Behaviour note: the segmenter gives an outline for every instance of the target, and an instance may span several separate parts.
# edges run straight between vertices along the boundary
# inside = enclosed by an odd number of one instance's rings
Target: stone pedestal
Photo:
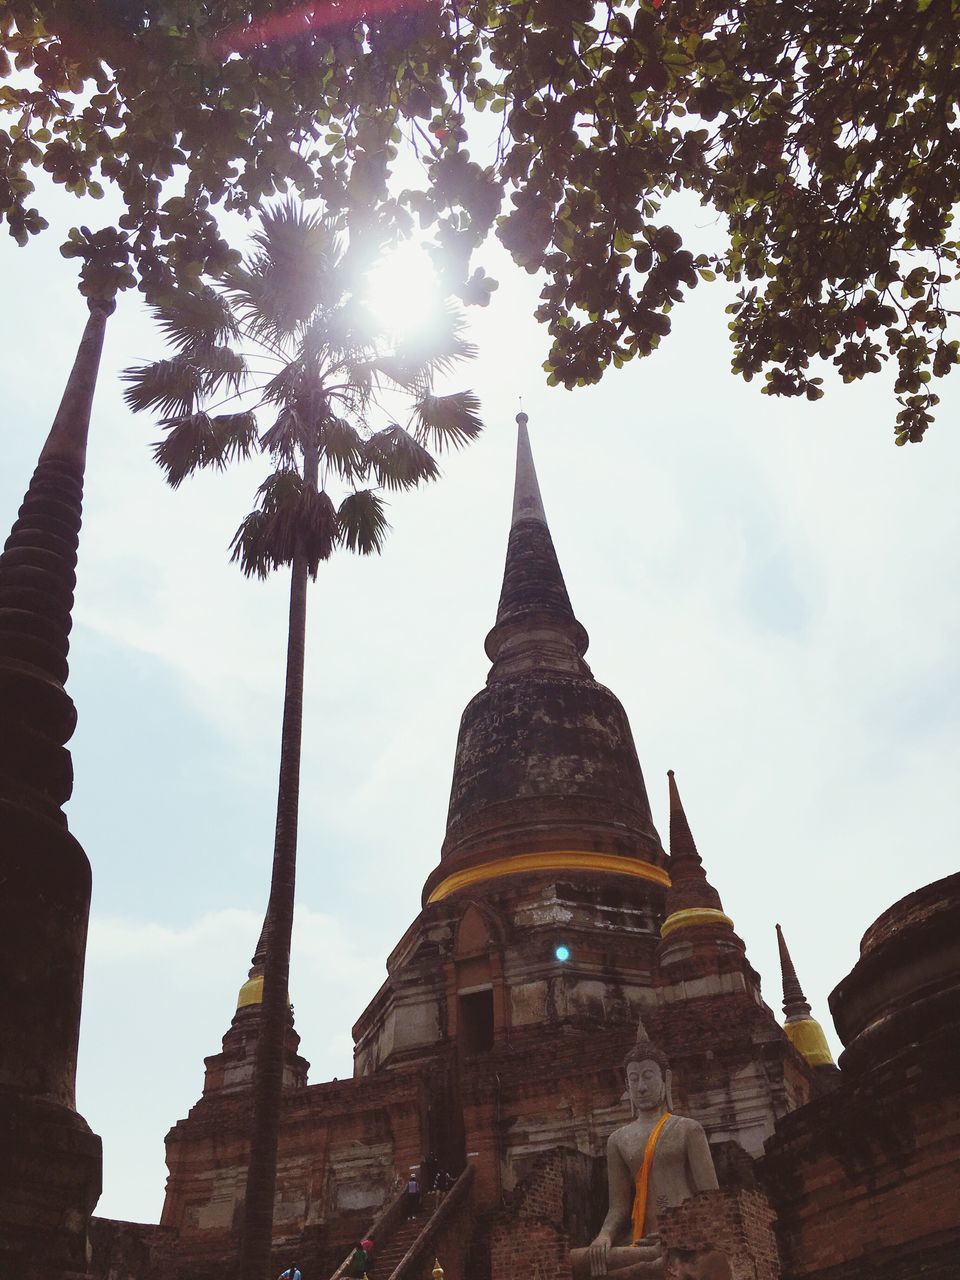
[[[0,1090],[0,1269],[0,1276],[16,1280],[83,1280],[87,1275],[87,1225],[101,1191],[101,1141],[75,1111],[61,1105],[25,1098],[12,1090]]]

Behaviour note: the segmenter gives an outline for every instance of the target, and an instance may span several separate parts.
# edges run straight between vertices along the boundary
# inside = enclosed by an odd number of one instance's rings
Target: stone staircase
[[[404,1280],[421,1274],[425,1261],[433,1258],[431,1250],[439,1232],[445,1230],[467,1201],[475,1171],[468,1165],[438,1206],[434,1195],[424,1195],[418,1212],[412,1217],[407,1216],[406,1192],[400,1192],[363,1235],[372,1238],[375,1244],[369,1272],[371,1280]],[[349,1253],[329,1280],[347,1280],[350,1257]]]
[[[372,1280],[389,1280],[434,1213],[434,1206],[427,1196],[414,1217],[400,1221],[384,1242],[374,1250],[371,1268]]]

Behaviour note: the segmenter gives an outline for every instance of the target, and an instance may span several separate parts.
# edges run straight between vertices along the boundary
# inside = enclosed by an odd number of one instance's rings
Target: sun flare
[[[422,337],[436,324],[442,310],[443,297],[439,279],[431,258],[423,246],[412,241],[406,241],[384,252],[369,273],[365,291],[366,304],[376,324],[394,338]]]

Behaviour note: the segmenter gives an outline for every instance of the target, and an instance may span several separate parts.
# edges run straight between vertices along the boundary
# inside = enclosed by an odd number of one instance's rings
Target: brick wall
[[[862,1081],[845,1082],[839,1091],[783,1119],[761,1165],[762,1180],[777,1211],[784,1275],[792,1280],[895,1280],[947,1276],[960,1277],[960,1116],[955,1049],[944,1044],[939,1062],[929,1048],[919,1048]]]
[[[778,1280],[781,1274],[775,1234],[773,1228],[775,1216],[764,1194],[758,1191],[740,1190],[703,1192],[682,1204],[659,1213],[659,1230],[667,1250],[718,1250],[726,1256],[734,1280]]]
[[[90,1225],[90,1250],[89,1273],[90,1280],[171,1280],[175,1273],[171,1256],[176,1243],[176,1231],[155,1226],[94,1217]]]
[[[541,1156],[511,1194],[490,1229],[490,1273],[494,1280],[509,1280],[522,1277],[526,1280],[570,1280],[568,1237],[564,1225],[566,1153],[560,1147]]]

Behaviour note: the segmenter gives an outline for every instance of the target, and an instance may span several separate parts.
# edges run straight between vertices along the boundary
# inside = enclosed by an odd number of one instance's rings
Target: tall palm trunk
[[[285,688],[274,856],[266,922],[266,945],[260,1031],[255,1056],[252,1133],[243,1214],[240,1280],[268,1280],[271,1249],[278,1141],[287,1023],[288,987],[296,873],[308,570],[307,558],[301,544],[292,563]],[[315,447],[305,450],[304,483],[317,486],[318,456]]]

